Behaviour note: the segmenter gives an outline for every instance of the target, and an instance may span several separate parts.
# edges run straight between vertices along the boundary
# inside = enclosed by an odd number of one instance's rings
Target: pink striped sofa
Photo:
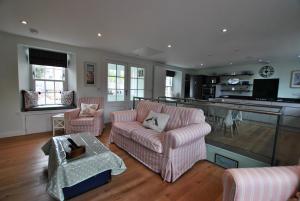
[[[275,167],[253,168],[249,168],[229,169],[225,171],[223,179],[223,201],[286,201],[290,198],[295,195],[296,192],[300,190],[300,166],[284,166],[280,167]]]
[[[102,131],[104,127],[104,101],[103,97],[83,97],[78,99],[77,107],[79,107],[80,108],[73,109],[68,111],[64,113],[65,123],[65,129],[67,134],[72,133],[85,132],[89,132],[95,136],[97,136],[102,133]],[[81,103],[92,104],[99,104],[98,109],[95,116],[93,117],[79,117]]]
[[[163,179],[169,182],[173,182],[194,165],[198,161],[206,158],[206,147],[204,138],[211,130],[210,125],[205,122],[205,117],[202,110],[191,108],[186,108],[169,106],[159,103],[147,101],[141,101],[138,105],[136,110],[120,111],[111,113],[112,127],[110,135],[110,142],[115,144],[126,151],[146,166],[155,172],[160,173]],[[161,133],[143,127],[142,123],[151,110],[155,112],[165,113],[170,115],[165,131]]]

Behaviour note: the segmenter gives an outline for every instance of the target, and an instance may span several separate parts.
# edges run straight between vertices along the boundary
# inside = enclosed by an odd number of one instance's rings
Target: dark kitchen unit
[[[216,84],[218,84],[220,79],[219,78],[218,76],[195,75],[188,75],[188,77],[186,77],[185,97],[188,97],[197,99],[201,99],[206,100],[210,98],[215,98],[216,86]],[[187,88],[187,85],[188,80],[189,78],[189,84]],[[189,97],[188,95],[189,93]]]

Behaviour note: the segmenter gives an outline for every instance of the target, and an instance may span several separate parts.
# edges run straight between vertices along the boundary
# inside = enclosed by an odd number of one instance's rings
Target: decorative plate
[[[259,71],[260,76],[266,78],[267,78],[271,77],[274,73],[274,68],[271,66],[266,65],[268,66],[263,66]]]

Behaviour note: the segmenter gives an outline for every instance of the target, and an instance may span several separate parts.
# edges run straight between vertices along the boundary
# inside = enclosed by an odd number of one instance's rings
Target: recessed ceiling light
[[[166,47],[171,48],[173,46],[170,44]]]
[[[23,20],[19,22],[23,23],[21,24],[27,25],[29,23],[27,21]]]
[[[228,30],[229,29],[223,28],[222,31],[224,33],[226,33]]]
[[[201,62],[200,66],[204,66],[203,62],[202,64]]]
[[[99,33],[98,32],[97,37],[102,37],[102,35],[103,34]]]
[[[300,55],[298,55],[298,58],[300,58]]]
[[[232,65],[234,63],[231,62],[228,64]]]

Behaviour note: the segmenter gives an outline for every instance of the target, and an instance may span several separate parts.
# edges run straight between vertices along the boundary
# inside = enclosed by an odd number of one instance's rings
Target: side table
[[[64,114],[62,113],[60,114],[59,114],[52,116],[53,126],[53,136],[55,136],[56,130],[61,129],[65,129],[64,118]]]

